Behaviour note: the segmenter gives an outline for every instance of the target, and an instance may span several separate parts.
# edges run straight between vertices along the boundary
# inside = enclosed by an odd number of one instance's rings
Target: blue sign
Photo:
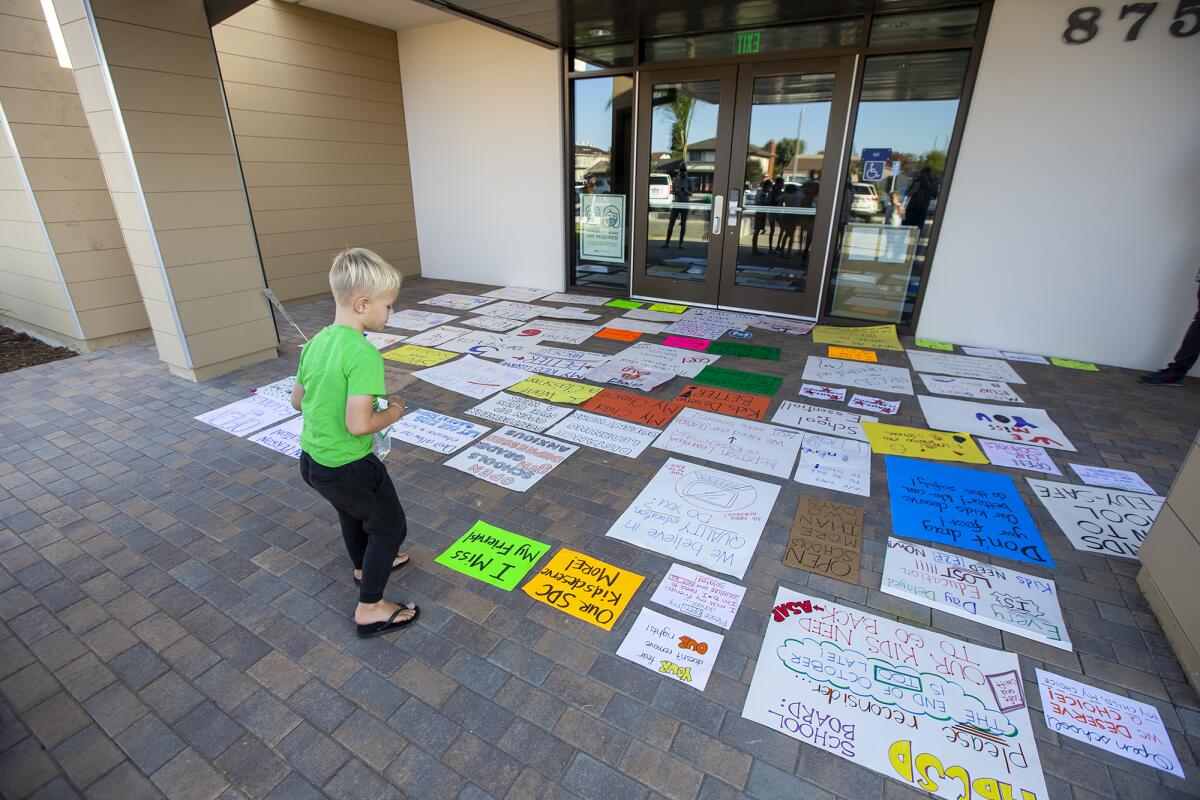
[[[880,161],[885,162],[890,160],[893,152],[891,148],[864,148],[862,151],[861,160],[865,162],[870,161]]]
[[[888,162],[891,158],[893,150],[889,148],[863,148],[861,157],[862,167],[862,180],[872,182],[878,182],[884,179]]]
[[[976,551],[1046,567],[1056,566],[1048,549],[1010,477],[978,470],[895,456],[885,456],[888,477],[893,535]]]
[[[754,336],[751,332],[742,330],[730,330],[726,333],[732,338],[739,339],[750,339]]]
[[[886,162],[882,161],[870,161],[868,162],[863,162],[863,166],[862,179],[865,181],[874,182],[883,181]]]

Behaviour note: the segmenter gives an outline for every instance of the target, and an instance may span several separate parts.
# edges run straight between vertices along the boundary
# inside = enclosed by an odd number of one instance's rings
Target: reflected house
[[[575,144],[574,157],[574,180],[581,183],[589,175],[607,175],[610,170],[610,151],[599,148],[587,141],[582,141]]]

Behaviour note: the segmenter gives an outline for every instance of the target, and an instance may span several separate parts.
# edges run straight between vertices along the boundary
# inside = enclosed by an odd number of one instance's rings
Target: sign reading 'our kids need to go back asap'
[[[742,716],[907,785],[950,800],[1046,800],[1047,792],[1015,654],[994,650],[780,588],[774,601]]]

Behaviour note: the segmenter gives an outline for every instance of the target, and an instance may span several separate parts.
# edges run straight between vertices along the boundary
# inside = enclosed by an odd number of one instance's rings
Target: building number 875
[[[1100,28],[1098,23],[1102,15],[1102,9],[1096,6],[1085,6],[1072,11],[1067,19],[1068,26],[1063,33],[1063,41],[1071,46],[1089,42],[1098,35]],[[1200,0],[1178,0],[1169,31],[1172,36],[1180,38],[1190,37],[1200,32]],[[1126,31],[1125,41],[1136,41],[1143,26],[1159,6],[1160,2],[1137,2],[1122,5],[1118,19],[1134,18]]]

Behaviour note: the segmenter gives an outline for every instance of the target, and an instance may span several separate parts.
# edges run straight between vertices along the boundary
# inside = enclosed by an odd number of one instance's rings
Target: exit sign
[[[747,55],[759,53],[761,48],[761,31],[744,31],[735,33],[736,39],[736,55]]]

